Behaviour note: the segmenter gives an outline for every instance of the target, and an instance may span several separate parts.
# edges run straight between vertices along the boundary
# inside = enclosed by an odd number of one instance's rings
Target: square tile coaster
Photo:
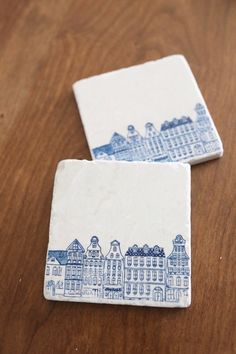
[[[52,205],[48,250],[45,271],[44,294],[47,299],[52,300],[170,307],[188,307],[191,301],[191,252],[190,241],[191,237],[190,220],[190,165],[180,163],[150,163],[65,160],[60,162],[56,173]]]
[[[194,164],[222,156],[223,152],[222,143],[198,86],[189,66],[184,57],[180,55],[174,55],[162,59],[81,80],[74,84],[73,88],[91,153],[94,159],[141,161],[174,162],[178,161],[187,162]]]

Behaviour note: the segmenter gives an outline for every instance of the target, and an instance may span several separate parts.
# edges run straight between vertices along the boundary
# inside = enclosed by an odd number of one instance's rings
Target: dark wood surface
[[[0,292],[0,352],[5,354],[60,353],[164,353],[229,354],[236,353],[236,116],[236,1],[210,0],[113,1],[87,0],[55,0],[49,1],[1,0],[0,39],[0,130]],[[91,159],[71,87],[72,83],[81,78],[162,57],[176,53],[185,54],[197,79],[223,141],[225,152],[223,158],[192,167],[192,306],[187,309],[166,309],[56,302],[45,301],[42,292],[53,182],[56,165],[59,160],[67,158]]]

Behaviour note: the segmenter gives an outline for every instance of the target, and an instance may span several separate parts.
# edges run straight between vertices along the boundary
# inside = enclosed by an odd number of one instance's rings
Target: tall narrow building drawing
[[[88,297],[101,297],[102,295],[103,269],[103,262],[104,258],[100,247],[98,238],[97,236],[93,236],[90,243],[84,256],[83,282],[83,296]]]
[[[184,239],[181,235],[177,235],[173,241],[173,249],[171,254],[167,258],[167,275],[166,296],[166,300],[172,302],[179,302],[180,298],[184,296],[189,296],[189,288],[190,284],[189,283],[190,267],[189,265],[190,259],[186,251],[185,246],[186,241]]]
[[[104,271],[103,290],[104,298],[111,299],[123,299],[123,281],[124,267],[123,256],[120,247],[120,243],[116,240],[111,242],[110,249],[104,260]]]
[[[85,251],[83,247],[77,239],[75,239],[67,248],[67,261],[65,271],[65,296],[81,296],[82,294],[83,276],[83,263],[84,251]]]

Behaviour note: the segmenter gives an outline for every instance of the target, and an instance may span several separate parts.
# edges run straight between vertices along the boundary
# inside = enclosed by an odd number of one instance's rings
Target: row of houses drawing
[[[175,118],[170,121],[165,121],[160,128],[160,132],[155,128],[154,123],[148,122],[145,126],[146,132],[144,137],[137,131],[133,125],[128,125],[127,138],[116,132],[113,134],[109,143],[95,148],[92,151],[95,159],[117,160],[138,161],[157,161],[161,162],[172,161],[180,161],[191,160],[191,158],[220,150],[220,143],[211,120],[208,116],[205,107],[199,103],[195,105],[196,118],[194,121],[189,117],[183,116],[179,119]]]
[[[182,235],[177,235],[173,241],[173,249],[170,255],[166,257],[164,249],[156,245],[152,248],[145,244],[142,248],[134,245],[127,250],[123,256],[119,242],[115,240],[111,242],[109,252],[104,256],[97,236],[93,236],[89,245],[86,250],[76,238],[68,247],[66,250],[49,250],[47,258],[45,274],[45,292],[51,296],[60,295],[67,297],[73,297],[135,300],[139,300],[143,299],[147,300],[163,302],[180,302],[182,297],[187,297],[189,294],[190,270],[189,257],[184,246],[186,242]]]

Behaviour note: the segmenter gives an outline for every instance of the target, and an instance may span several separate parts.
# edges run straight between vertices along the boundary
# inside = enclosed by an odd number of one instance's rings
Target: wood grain
[[[53,0],[49,1],[1,0],[0,42],[0,52],[0,167],[0,275],[0,352],[5,354],[60,353],[116,353],[231,354],[236,352],[236,197],[235,193],[236,181],[236,102],[235,98],[236,86],[236,2],[232,0],[176,0],[141,0],[137,1],[113,0]],[[91,158],[71,88],[73,82],[84,77],[140,63],[174,53],[183,53],[189,62],[202,90],[224,144],[224,158],[192,167],[192,272],[193,292],[192,305],[189,309],[181,310],[52,302],[46,301],[42,294],[45,259],[48,239],[48,230],[54,173],[59,160],[67,158]]]

